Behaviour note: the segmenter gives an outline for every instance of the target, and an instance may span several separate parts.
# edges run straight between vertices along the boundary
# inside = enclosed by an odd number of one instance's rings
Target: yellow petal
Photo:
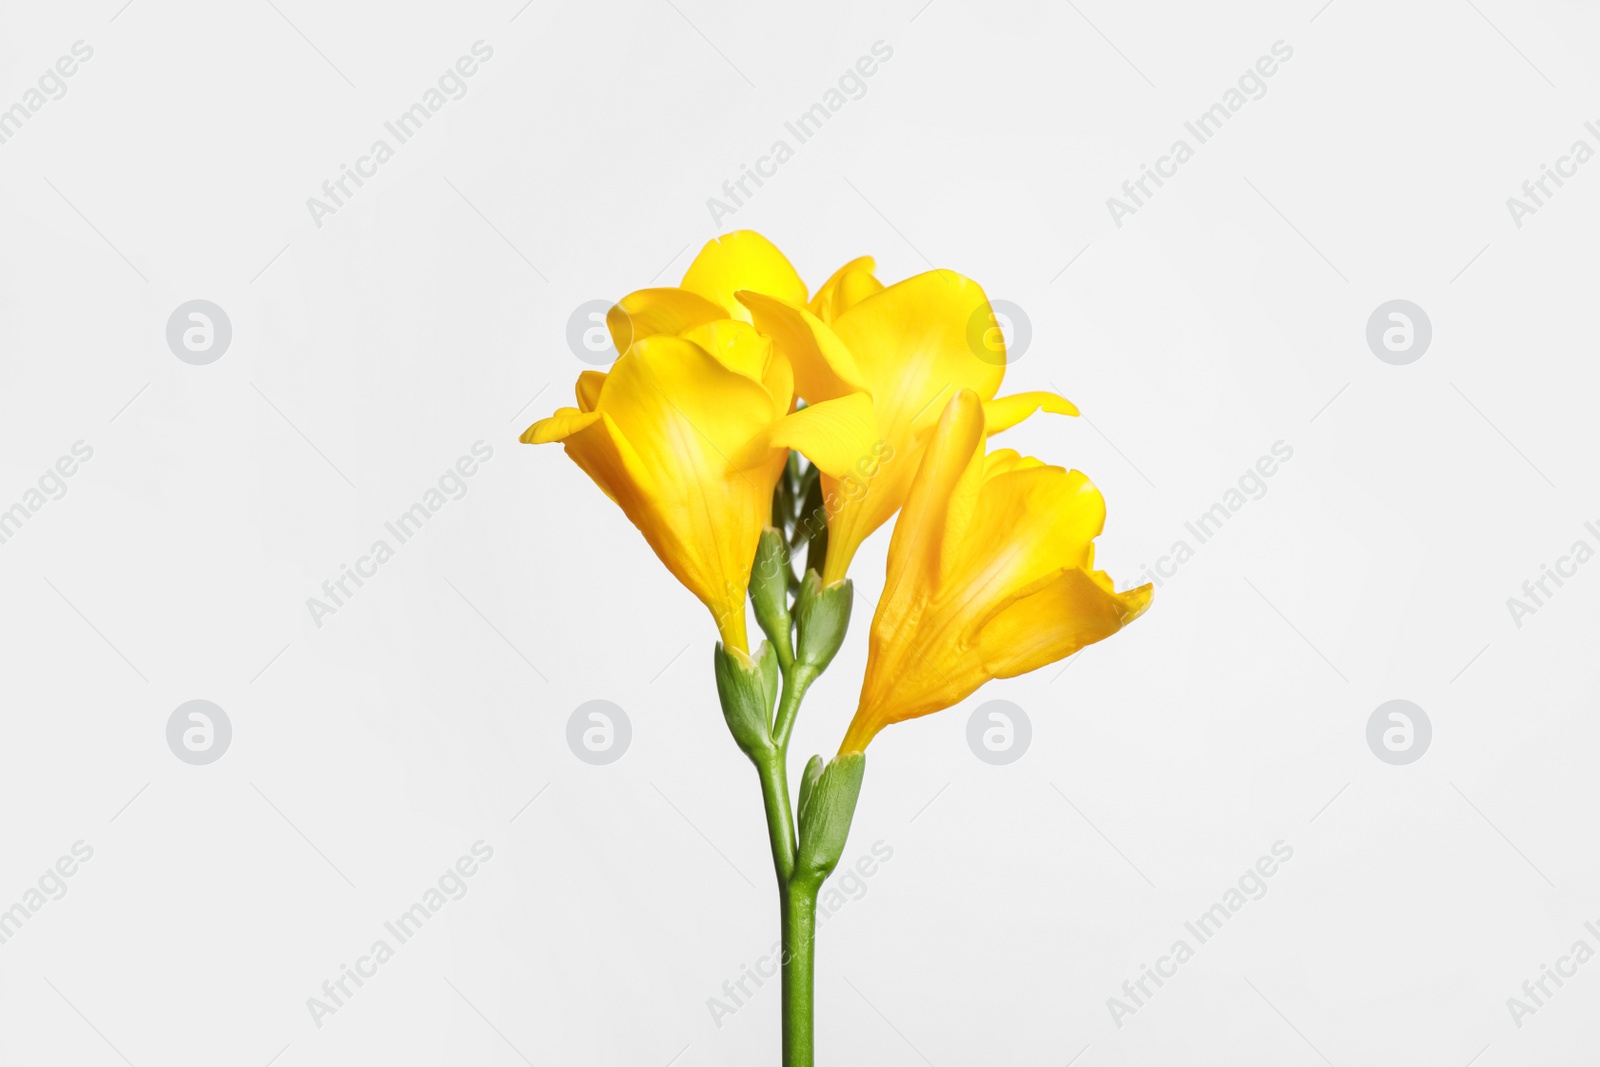
[[[764,445],[773,417],[771,397],[760,382],[726,366],[699,346],[683,338],[658,336],[636,341],[630,353],[617,361],[605,385],[603,409],[618,425],[648,468],[663,481],[723,474],[732,469],[738,469],[749,444],[758,439]]]
[[[1148,607],[1153,589],[1149,584],[1121,594],[1111,592],[1096,577],[1082,570],[1068,569],[1038,590],[1009,604],[985,624],[976,637],[986,673],[997,678],[1012,677],[1057,661],[1111,635],[1133,621]]]
[[[973,317],[989,314],[988,299],[979,284],[950,271],[938,270],[911,277],[855,304],[833,321],[832,330],[852,355],[868,392],[873,396],[880,424],[892,442],[898,443],[917,423],[930,425],[939,419],[939,411],[955,389],[970,389],[983,401],[995,397],[1005,370],[978,357],[967,337]]]
[[[863,391],[865,385],[851,353],[829,327],[808,311],[767,295],[751,291],[743,291],[738,294],[740,302],[749,310],[755,328],[772,338],[776,349],[793,367],[796,392],[810,404]]]
[[[855,476],[867,480],[878,462],[874,447],[880,441],[870,399],[865,394],[858,393],[809,405],[787,416],[774,427],[772,444],[797,450],[828,476],[839,479]]]
[[[961,561],[958,596],[971,605],[969,627],[981,624],[986,615],[1066,567],[1091,568],[1093,541],[1104,529],[1105,507],[1101,494],[1083,473],[1045,465],[1023,466],[1019,464],[1010,471],[991,474],[983,483],[974,519],[965,534],[967,552]]]
[[[606,379],[605,371],[587,370],[580,373],[575,388],[579,411],[587,412],[595,410],[601,390]]]
[[[859,257],[837,270],[817,292],[807,309],[825,323],[830,322],[856,303],[883,290],[885,285],[874,276],[875,262],[871,257]]]
[[[1075,416],[1080,413],[1074,404],[1054,393],[1043,391],[1034,391],[1014,394],[986,401],[984,405],[989,434],[993,435],[1015,426],[1039,410],[1051,413]]]
[[[793,397],[793,376],[786,359],[775,354],[773,341],[747,323],[732,319],[720,319],[685,331],[681,336],[709,352],[725,366],[734,371],[763,384],[772,400],[772,419],[780,418],[789,412]]]
[[[584,428],[596,419],[598,415],[575,408],[561,408],[550,416],[535,422],[520,437],[519,442],[529,444],[542,444],[562,441],[572,434]]]
[[[988,453],[985,463],[984,478],[986,482],[997,475],[1020,469],[1026,469],[1043,465],[1038,459],[1020,455],[1017,451],[1010,449],[999,449]]]
[[[721,318],[685,330],[679,336],[703,349],[717,359],[723,366],[754,381],[761,381],[773,349],[772,341],[747,323],[727,318]]]
[[[681,287],[699,295],[725,309],[724,314],[749,322],[750,314],[733,296],[740,290],[750,290],[803,306],[807,299],[806,287],[791,264],[771,242],[754,231],[736,231],[709,241],[694,260],[683,279]]]
[[[677,335],[702,324],[727,317],[729,312],[719,305],[695,293],[675,288],[650,288],[636,291],[627,295],[607,313],[607,324],[618,352],[625,353],[632,341],[660,334]]]
[[[922,458],[890,542],[886,584],[879,611],[884,615],[887,602],[889,614],[916,614],[911,591],[933,596],[960,557],[962,541],[975,517],[983,482],[983,415],[980,400],[969,390],[958,391],[943,411],[933,439]]]
[[[522,440],[526,443],[542,443],[559,439],[564,444],[567,454],[630,519],[647,509],[647,502],[639,490],[642,472],[638,459],[609,418],[598,412],[578,414],[562,419],[574,409],[563,409],[550,418],[537,423],[524,434]]]

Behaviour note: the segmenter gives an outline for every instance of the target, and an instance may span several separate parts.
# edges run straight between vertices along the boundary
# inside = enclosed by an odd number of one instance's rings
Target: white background
[[[1594,765],[1600,564],[1589,564],[1518,628],[1505,603],[1596,521],[1593,309],[1600,164],[1585,168],[1519,229],[1504,202],[1600,117],[1593,61],[1600,16],[1575,2],[1020,4],[947,1],[772,7],[718,2],[365,4],[103,0],[3,6],[0,107],[12,105],[79,39],[95,54],[0,152],[0,507],[10,507],[79,439],[95,454],[0,551],[1,908],[81,839],[95,854],[0,952],[0,1060],[21,1065],[567,1063],[655,1067],[776,1063],[777,984],[717,1027],[706,1002],[776,939],[776,905],[754,777],[714,706],[710,619],[559,449],[516,445],[525,425],[567,400],[580,369],[564,338],[577,304],[676,280],[715,227],[705,204],[881,40],[894,56],[723,228],[755,227],[780,244],[813,287],[850,256],[874,254],[886,280],[949,266],[1025,309],[1034,334],[1004,390],[1059,387],[1087,417],[1037,417],[1003,441],[1092,475],[1109,502],[1099,561],[1128,586],[1280,439],[1294,458],[1158,591],[1148,616],[1071,664],[987,687],[959,708],[885,732],[874,745],[847,858],[882,840],[894,856],[823,930],[818,977],[819,1059],[826,1064],[1582,1064],[1600,1043],[1600,962],[1587,965],[1518,1029],[1505,1002],[1600,920]],[[305,202],[481,39],[494,57],[343,209],[314,226]],[[305,1005],[480,838],[495,854],[450,904],[319,1029]],[[1281,39],[1294,57],[1137,215],[1112,223],[1110,197]],[[305,604],[480,439],[494,459],[320,629]],[[1106,1005],[1280,839],[1294,859],[1120,1029]],[[858,556],[855,632],[804,708],[793,752],[833,751],[853,707],[888,530]],[[998,697],[1027,709],[1033,747],[1013,766],[980,763],[964,740],[971,710]],[[1364,740],[1372,709],[1401,697],[1427,710],[1435,738],[1419,763],[1387,766]],[[634,741],[616,764],[584,765],[564,741],[572,709],[600,697],[627,710]],[[1424,307],[1435,336],[1418,363],[1391,367],[1366,347],[1367,316],[1396,297]],[[164,740],[171,711],[197,697],[225,708],[235,736],[219,763],[180,763]],[[168,315],[196,297],[226,309],[234,340],[211,366],[179,362],[164,339]]]

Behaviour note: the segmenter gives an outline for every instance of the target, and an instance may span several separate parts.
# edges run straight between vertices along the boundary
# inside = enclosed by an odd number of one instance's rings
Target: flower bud
[[[789,658],[785,653],[792,649],[791,620],[788,603],[789,555],[784,536],[778,529],[767,527],[761,534],[750,577],[749,592],[758,624],[768,639],[778,650],[780,662]]]
[[[796,613],[798,624],[798,661],[819,674],[829,665],[842,644],[848,627],[853,597],[853,585],[847,578],[829,586],[823,586],[816,571],[812,570],[807,573],[797,596]]]
[[[753,759],[765,757],[772,752],[770,728],[771,717],[779,686],[779,672],[776,655],[770,645],[764,643],[753,658],[733,649],[727,649],[719,642],[715,647],[714,670],[719,697],[726,722],[739,748]]]
[[[818,887],[837,866],[844,850],[863,780],[865,757],[863,753],[851,753],[824,763],[820,756],[814,756],[807,767],[802,780],[799,802],[799,844],[793,881]]]

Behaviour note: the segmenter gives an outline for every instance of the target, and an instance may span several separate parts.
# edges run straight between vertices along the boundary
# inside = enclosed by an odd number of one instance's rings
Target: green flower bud
[[[837,866],[844,850],[863,780],[865,757],[864,753],[852,753],[823,763],[820,756],[813,757],[802,779],[799,806],[799,844],[793,881],[804,885],[819,886]]]
[[[778,529],[767,527],[761,534],[749,581],[749,591],[758,625],[777,651],[781,665],[786,665],[792,657],[791,618],[788,605],[789,555],[784,536]]]
[[[753,759],[764,758],[773,751],[770,729],[771,718],[779,687],[779,670],[776,656],[770,645],[764,643],[753,658],[738,651],[726,649],[719,641],[714,651],[714,670],[719,697],[726,722],[739,748]]]
[[[798,623],[798,661],[819,674],[829,665],[842,644],[848,627],[853,597],[853,586],[848,578],[825,588],[816,570],[807,571],[796,600],[796,616]]]

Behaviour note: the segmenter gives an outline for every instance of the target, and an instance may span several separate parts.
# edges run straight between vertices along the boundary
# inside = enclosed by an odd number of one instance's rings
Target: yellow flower
[[[981,401],[990,434],[1009,428],[1039,409],[1064,414],[1078,413],[1070,402],[1049,392],[1028,392],[995,399],[1004,374],[1005,352],[987,297],[979,284],[944,269],[918,275],[885,288],[872,275],[872,260],[860,258],[840,270],[819,291],[809,307],[767,291],[740,292],[739,299],[752,313],[751,321],[793,365],[797,392],[811,405],[863,392],[870,396],[873,420],[856,440],[841,443],[843,451],[858,458],[857,466],[841,476],[824,469],[822,485],[828,517],[828,550],[822,579],[826,585],[843,579],[860,543],[901,509],[940,412],[955,391],[968,388]]]
[[[889,549],[886,585],[871,626],[868,664],[858,706],[839,753],[861,752],[884,726],[949,708],[991,679],[1016,676],[1061,659],[1120,630],[1145,610],[1151,598],[1150,585],[1117,594],[1109,576],[1093,569],[1093,540],[1102,530],[1105,512],[1102,496],[1082,473],[1040,463],[1007,449],[985,455],[985,406],[975,392],[962,388],[944,409],[895,527]]]
[[[770,519],[773,490],[792,446],[823,470],[840,470],[854,460],[840,451],[835,439],[859,436],[872,417],[865,397],[847,397],[789,414],[793,401],[793,370],[767,339],[744,322],[723,318],[690,327],[680,336],[656,335],[633,341],[608,373],[585,371],[576,385],[577,403],[533,424],[522,436],[523,443],[563,442],[567,453],[637,526],[666,567],[711,610],[725,646],[748,653],[744,599],[760,533]]]

